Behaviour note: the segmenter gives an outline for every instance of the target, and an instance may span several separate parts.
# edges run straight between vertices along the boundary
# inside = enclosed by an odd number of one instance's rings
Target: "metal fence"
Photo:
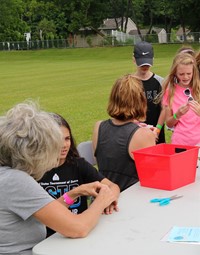
[[[8,42],[0,42],[0,50],[9,50],[7,51],[14,50],[33,50],[42,49],[59,48],[65,48],[69,47],[69,46],[66,40],[62,40],[58,39],[60,40],[46,40],[40,41],[42,40],[32,41],[28,41]]]
[[[99,35],[80,36],[79,35],[65,39],[45,40],[28,41],[8,42],[0,42],[0,51],[23,50],[36,50],[40,49],[63,48],[82,48],[91,47],[118,46],[133,45],[137,42],[142,40],[147,41],[151,43],[200,43],[200,33],[192,33],[188,34],[184,37],[183,35],[178,36],[175,34],[163,34],[137,35],[130,35],[120,32],[115,32],[115,33],[103,37]]]

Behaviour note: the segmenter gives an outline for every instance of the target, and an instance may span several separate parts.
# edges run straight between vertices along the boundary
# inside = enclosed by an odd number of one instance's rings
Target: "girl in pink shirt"
[[[196,64],[195,58],[187,53],[180,53],[175,56],[170,72],[170,73],[164,82],[163,87],[163,91],[161,95],[163,104],[166,108],[166,125],[171,128],[174,127],[174,131],[171,138],[171,143],[176,144],[190,145],[192,146],[200,144],[200,86],[199,73]]]

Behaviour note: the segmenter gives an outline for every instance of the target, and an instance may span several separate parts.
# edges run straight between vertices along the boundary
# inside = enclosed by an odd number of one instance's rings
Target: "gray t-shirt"
[[[22,171],[5,167],[0,166],[0,254],[10,254],[29,255],[33,253],[31,251],[34,245],[46,238],[46,227],[34,218],[32,215],[37,211],[49,203],[54,200],[33,178],[26,173]]]

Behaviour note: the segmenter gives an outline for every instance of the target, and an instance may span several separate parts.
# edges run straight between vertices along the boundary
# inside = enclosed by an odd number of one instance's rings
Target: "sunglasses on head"
[[[183,91],[184,95],[188,97],[188,101],[190,101],[194,100],[192,96],[189,88],[188,88]]]

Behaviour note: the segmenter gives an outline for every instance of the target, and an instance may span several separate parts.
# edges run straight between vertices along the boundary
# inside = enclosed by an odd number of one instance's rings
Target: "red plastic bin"
[[[194,146],[190,146],[169,144],[159,144],[154,146],[153,146],[134,151],[133,153],[138,174],[141,186],[159,189],[166,190],[173,190],[194,182],[196,177],[196,173],[198,153],[199,147]]]

